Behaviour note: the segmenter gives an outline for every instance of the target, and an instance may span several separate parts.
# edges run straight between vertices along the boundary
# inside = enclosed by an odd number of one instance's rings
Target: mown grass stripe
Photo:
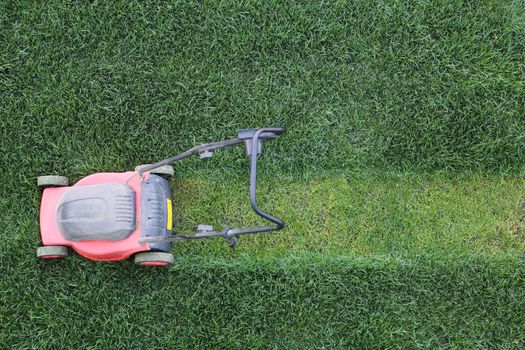
[[[328,254],[349,254],[368,255],[387,254],[450,253],[461,254],[466,252],[481,253],[491,255],[508,252],[521,252],[525,249],[524,222],[525,183],[521,178],[480,176],[450,178],[442,175],[405,175],[401,176],[374,176],[358,178],[342,176],[333,176],[307,180],[265,178],[260,181],[259,205],[287,222],[286,230],[276,233],[241,238],[237,251],[253,255],[272,255],[283,256],[304,252],[320,252]],[[223,181],[218,178],[201,176],[174,181],[173,187],[176,212],[175,231],[185,233],[194,231],[197,224],[206,223],[219,227],[237,225],[253,225],[264,223],[252,213],[247,196],[247,180],[233,180]],[[228,255],[235,254],[218,242],[182,243],[175,246],[175,251],[184,254]]]

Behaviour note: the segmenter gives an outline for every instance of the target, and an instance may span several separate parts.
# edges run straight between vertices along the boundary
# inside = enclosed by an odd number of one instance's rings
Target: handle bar
[[[256,214],[275,224],[273,225],[260,226],[245,228],[226,228],[221,231],[207,231],[191,236],[170,236],[144,237],[139,239],[139,243],[153,243],[171,241],[182,241],[222,237],[230,241],[230,247],[234,247],[238,240],[238,236],[245,234],[254,234],[262,232],[267,232],[276,231],[284,228],[285,223],[276,217],[260,209],[257,204],[256,191],[257,167],[257,159],[262,150],[262,142],[273,139],[287,130],[279,127],[268,127],[266,128],[240,130],[237,138],[218,142],[200,145],[179,154],[175,156],[141,168],[138,172],[140,176],[150,170],[182,160],[196,154],[211,154],[212,151],[240,144],[244,142],[246,146],[247,154],[251,157],[250,176],[250,201],[252,208]]]

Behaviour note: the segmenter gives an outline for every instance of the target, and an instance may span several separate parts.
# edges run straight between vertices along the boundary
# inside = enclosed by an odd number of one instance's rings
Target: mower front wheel
[[[169,253],[161,252],[143,252],[135,254],[134,259],[134,263],[143,266],[147,266],[151,267],[156,266],[167,266],[172,264],[174,260],[173,254]]]
[[[42,246],[38,248],[37,249],[37,253],[36,251],[37,258],[44,259],[52,259],[63,258],[67,256],[68,256],[68,248],[65,246]]]

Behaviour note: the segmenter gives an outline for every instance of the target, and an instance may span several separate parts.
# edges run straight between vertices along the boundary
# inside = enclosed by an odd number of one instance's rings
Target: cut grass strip
[[[300,349],[324,348],[337,349],[360,348],[524,348],[525,341],[525,261],[517,256],[451,258],[442,260],[420,256],[411,259],[327,257],[312,255],[286,259],[241,259],[237,262],[189,257],[179,258],[173,268],[164,269],[143,269],[124,263],[98,264],[74,257],[57,264],[38,262],[31,256],[12,258],[4,255],[0,259],[0,339],[6,348],[185,348],[189,349],[204,348],[243,349],[247,348]]]
[[[332,254],[355,254],[360,255],[393,254],[445,253],[460,254],[467,252],[491,255],[511,251],[522,252],[525,248],[524,223],[525,211],[523,206],[525,195],[524,180],[517,178],[489,177],[478,176],[459,178],[452,178],[440,175],[406,175],[402,176],[375,176],[356,178],[340,176],[326,177],[301,181],[286,178],[274,179],[265,178],[259,185],[259,205],[287,222],[286,230],[273,234],[261,234],[256,237],[243,236],[236,252],[252,255],[286,255],[302,252],[314,252]],[[174,181],[175,208],[177,208],[176,231],[183,233],[193,232],[198,223],[207,223],[219,228],[235,225],[244,226],[264,223],[252,213],[247,196],[247,181],[200,177]],[[182,254],[233,254],[219,241],[182,244],[176,245],[175,252]]]

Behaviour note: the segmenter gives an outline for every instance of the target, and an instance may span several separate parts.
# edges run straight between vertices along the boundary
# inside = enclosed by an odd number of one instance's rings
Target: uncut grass
[[[160,4],[124,1],[109,4],[64,2],[24,3],[2,2],[0,13],[1,36],[0,61],[0,132],[13,159],[21,162],[28,150],[65,158],[70,166],[97,161],[124,167],[188,148],[195,143],[231,136],[235,129],[266,125],[284,125],[291,131],[278,147],[281,153],[289,155],[287,161],[273,165],[275,171],[296,174],[326,170],[384,168],[403,170],[487,171],[523,173],[525,161],[525,72],[525,5],[519,1],[361,1],[324,3],[306,2],[301,4],[256,2],[164,2]],[[189,163],[181,167],[190,172],[195,163]]]
[[[98,264],[74,257],[56,264],[29,259],[22,253],[9,248],[8,260],[4,252],[0,256],[2,273],[0,279],[3,288],[0,294],[0,340],[11,348],[167,348],[333,348],[522,348],[525,344],[525,319],[522,311],[525,306],[525,264],[521,256],[501,256],[496,258],[470,257],[439,260],[422,257],[409,260],[389,258],[348,258],[313,255],[281,260],[242,259],[234,263],[200,258],[181,257],[173,267],[166,269],[139,269],[126,263]]]

